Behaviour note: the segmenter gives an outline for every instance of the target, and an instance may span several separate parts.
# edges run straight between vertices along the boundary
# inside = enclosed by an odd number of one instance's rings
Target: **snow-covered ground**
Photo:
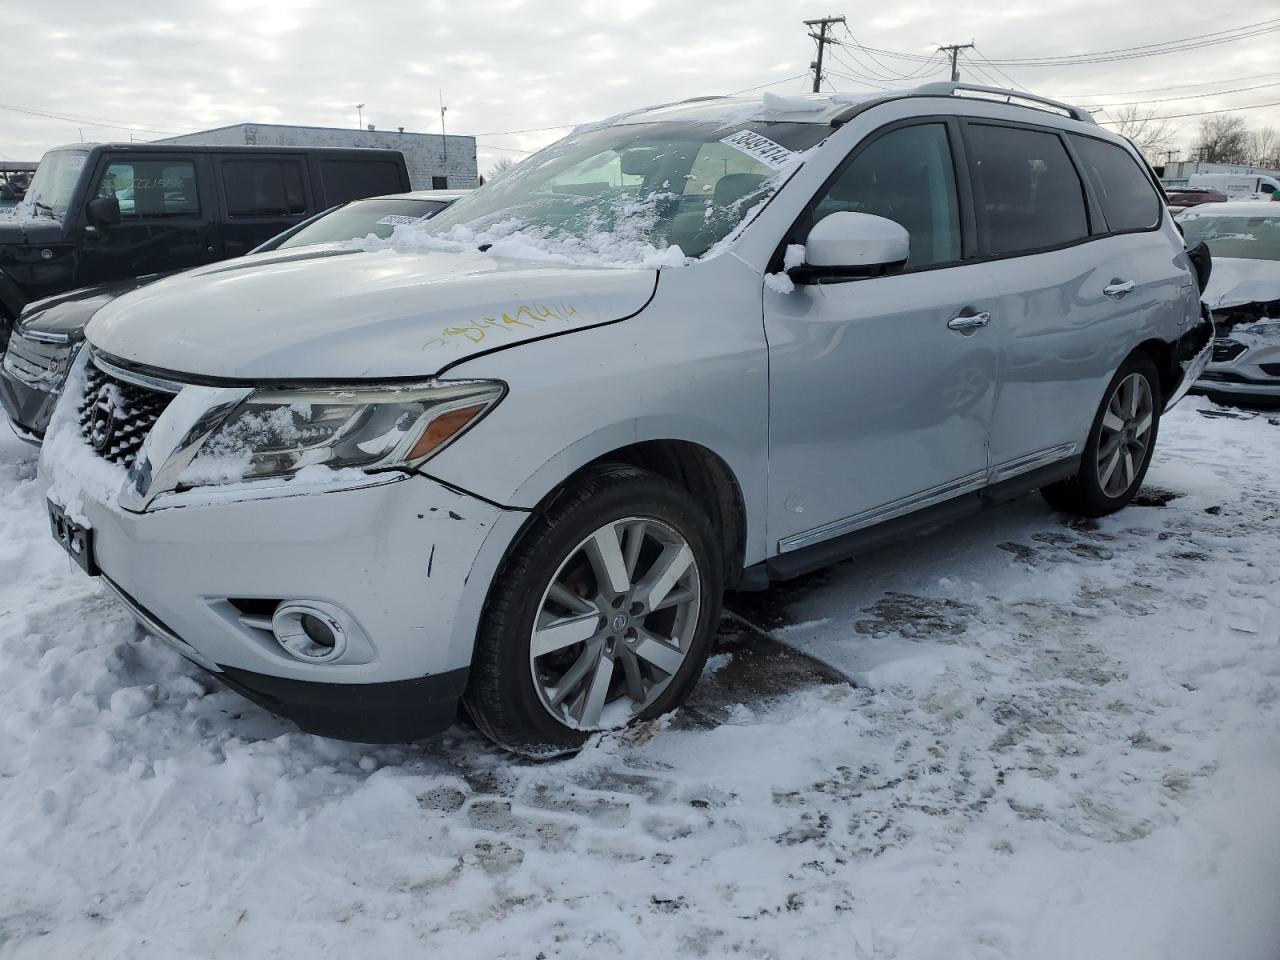
[[[1066,520],[1034,497],[794,584],[736,601],[718,652],[692,706],[648,727],[597,739],[578,758],[541,764],[509,760],[464,727],[433,743],[375,749],[305,736],[233,695],[136,630],[123,611],[73,568],[49,538],[31,453],[8,436],[0,441],[0,958],[300,957],[598,958],[603,957],[1077,958],[1277,960],[1280,941],[1280,417],[1205,417],[1191,399],[1165,422],[1143,505],[1096,523]],[[760,634],[771,634],[852,677],[852,684]]]

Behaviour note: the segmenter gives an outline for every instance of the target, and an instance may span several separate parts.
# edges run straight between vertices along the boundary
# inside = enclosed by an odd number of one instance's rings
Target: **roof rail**
[[[934,82],[914,88],[910,91],[910,95],[937,96],[950,96],[960,93],[969,92],[986,94],[990,96],[1004,98],[1006,102],[1012,103],[1016,100],[1025,101],[1029,104],[1037,104],[1055,109],[1080,122],[1096,123],[1091,114],[1083,108],[1029,93],[989,86],[956,82]]]

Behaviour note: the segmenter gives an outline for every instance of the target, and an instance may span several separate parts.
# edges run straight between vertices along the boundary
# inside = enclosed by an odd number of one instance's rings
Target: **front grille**
[[[74,351],[74,345],[62,343],[47,343],[30,339],[16,332],[11,337],[4,359],[4,369],[17,379],[30,385],[55,384],[66,369],[67,360]]]
[[[1270,364],[1259,364],[1259,368],[1261,371],[1269,376],[1273,376],[1280,377],[1280,363],[1274,363]]]
[[[110,376],[91,363],[86,368],[86,388],[78,410],[80,429],[85,441],[106,460],[131,467],[141,445],[159,417],[173,399],[173,395],[142,387]]]
[[[1237,358],[1247,349],[1246,345],[1234,340],[1220,338],[1214,340],[1213,346],[1212,359],[1215,363],[1229,362]]]

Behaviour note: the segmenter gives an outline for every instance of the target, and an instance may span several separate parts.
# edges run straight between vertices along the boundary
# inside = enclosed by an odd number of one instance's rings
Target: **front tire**
[[[1109,384],[1087,440],[1076,477],[1044,487],[1041,492],[1046,501],[1057,510],[1088,517],[1098,517],[1112,513],[1126,506],[1140,488],[1149,466],[1157,438],[1163,395],[1156,366],[1147,354],[1138,352],[1125,361]]]
[[[722,564],[710,522],[684,492],[656,474],[624,465],[608,465],[590,472],[534,519],[495,577],[482,615],[464,706],[480,730],[503,747],[531,756],[575,751],[595,731],[653,718],[678,706],[691,692],[705,662],[719,618],[723,581]]]

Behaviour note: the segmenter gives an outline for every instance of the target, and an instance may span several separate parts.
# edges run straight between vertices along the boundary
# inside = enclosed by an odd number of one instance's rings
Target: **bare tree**
[[[1135,104],[1113,111],[1118,132],[1132,141],[1152,164],[1160,162],[1163,155],[1167,153],[1173,140],[1174,131],[1169,121],[1157,118],[1153,107],[1143,110]]]
[[[1228,116],[1220,115],[1206,118],[1200,122],[1198,136],[1192,147],[1192,158],[1205,162],[1242,163],[1246,161],[1248,150],[1248,134],[1243,119],[1237,116]]]
[[[501,157],[488,169],[486,180],[490,182],[501,177],[511,170],[516,165],[516,161],[509,157]]]
[[[1274,127],[1264,126],[1250,131],[1248,152],[1252,162],[1257,165],[1272,168],[1280,168],[1280,133]]]

